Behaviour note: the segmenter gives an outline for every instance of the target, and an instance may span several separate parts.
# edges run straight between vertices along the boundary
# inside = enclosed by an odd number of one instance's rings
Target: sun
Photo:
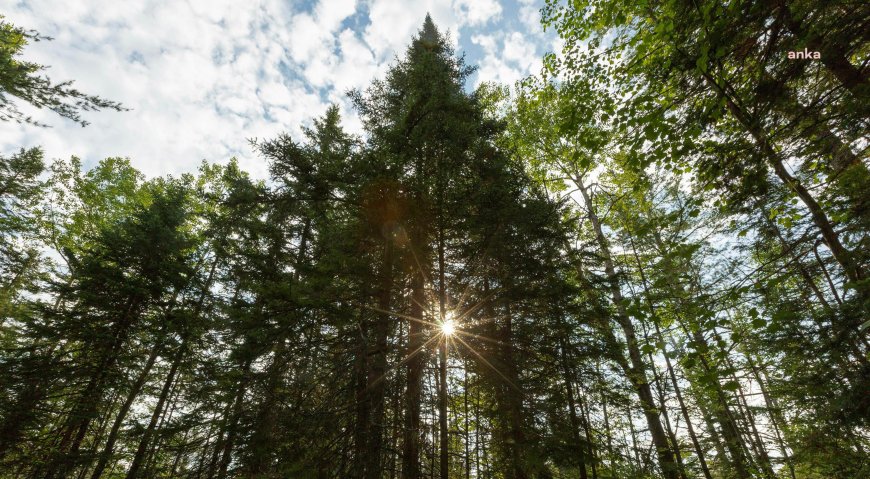
[[[448,311],[444,316],[444,320],[440,323],[441,332],[446,336],[450,336],[454,334],[457,330],[457,326],[454,320],[454,315],[452,311]]]
[[[455,322],[451,319],[446,319],[441,325],[441,330],[444,335],[449,336],[453,335],[456,331],[456,327]]]

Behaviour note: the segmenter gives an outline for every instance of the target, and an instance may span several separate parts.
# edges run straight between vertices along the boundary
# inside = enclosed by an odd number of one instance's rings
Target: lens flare
[[[446,319],[441,325],[441,330],[444,335],[449,336],[453,335],[456,330],[456,325],[453,319]]]

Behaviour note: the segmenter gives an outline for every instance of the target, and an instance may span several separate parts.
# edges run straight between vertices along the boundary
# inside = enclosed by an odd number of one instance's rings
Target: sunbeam
[[[391,367],[383,374],[366,387],[366,391],[367,391],[385,379],[387,375],[396,369],[400,367],[412,359],[416,355],[418,354],[424,349],[433,341],[440,338],[442,336],[433,336],[425,342],[419,347],[397,363]]]
[[[500,371],[496,368],[479,353],[475,350],[457,335],[452,337],[456,339],[462,344],[485,364],[495,372],[511,386],[515,389],[519,391],[521,389],[517,386]]]
[[[434,328],[438,328],[441,326],[439,324],[424,320],[400,313],[395,312],[381,309],[376,307],[368,306],[364,306],[364,307],[373,311],[382,313],[405,319],[411,320],[419,323],[434,327]]]

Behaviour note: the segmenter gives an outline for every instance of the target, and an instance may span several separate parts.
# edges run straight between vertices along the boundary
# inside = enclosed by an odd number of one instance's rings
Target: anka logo
[[[806,48],[802,51],[788,51],[788,59],[821,59],[821,54],[817,51],[810,51]]]

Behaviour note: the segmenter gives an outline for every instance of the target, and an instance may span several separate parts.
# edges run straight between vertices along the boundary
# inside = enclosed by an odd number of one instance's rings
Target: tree
[[[87,95],[71,87],[72,81],[54,83],[46,76],[38,74],[47,66],[19,59],[24,47],[29,43],[52,39],[32,30],[27,30],[7,22],[0,15],[0,120],[32,124],[38,126],[48,126],[35,121],[17,108],[11,97],[16,97],[37,108],[47,108],[63,117],[85,126],[89,123],[81,118],[81,111],[94,111],[102,109],[111,109],[117,111],[126,110],[121,104],[92,95]]]
[[[365,90],[349,94],[363,121],[363,137],[348,134],[335,104],[300,131],[251,144],[269,166],[269,180],[254,180],[233,158],[225,164],[203,163],[198,173],[147,179],[124,159],[109,158],[86,170],[78,159],[54,162],[45,177],[39,149],[0,158],[3,319],[0,332],[0,477],[382,478],[779,478],[866,477],[869,357],[864,282],[866,227],[862,130],[864,69],[855,62],[867,37],[834,40],[858,29],[865,9],[845,2],[828,11],[808,2],[667,3],[552,2],[544,13],[569,48],[546,58],[547,70],[510,88],[487,83],[469,90],[470,68],[428,16],[403,56]],[[813,67],[774,59],[799,38],[831,56]]]

